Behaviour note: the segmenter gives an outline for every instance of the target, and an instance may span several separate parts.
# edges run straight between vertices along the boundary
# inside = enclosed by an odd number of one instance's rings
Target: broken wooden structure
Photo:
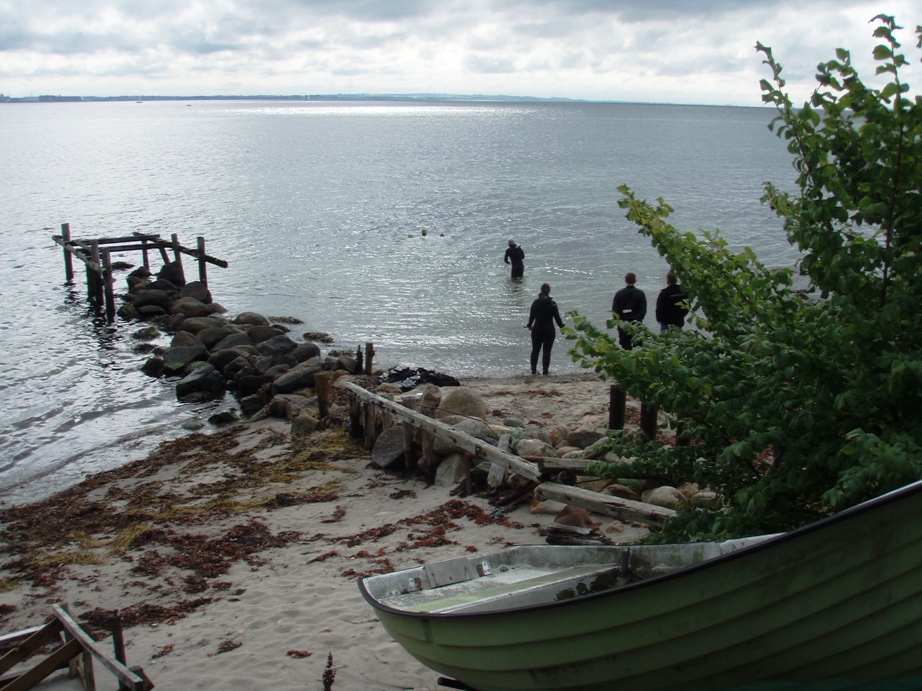
[[[517,493],[519,501],[531,494],[540,499],[551,499],[624,520],[643,522],[655,527],[661,527],[666,520],[675,515],[675,510],[546,481],[548,477],[541,463],[528,460],[510,452],[507,439],[501,439],[498,447],[412,409],[417,398],[406,395],[400,403],[386,399],[350,382],[344,385],[349,394],[349,410],[352,436],[363,437],[366,448],[371,449],[380,433],[399,422],[404,425],[404,455],[408,472],[415,471],[417,458],[414,440],[419,440],[423,455],[432,454],[432,442],[436,436],[464,450],[467,458],[466,492],[471,495],[470,464],[471,458],[481,458],[491,463],[488,484],[495,488],[502,482],[505,472],[513,473],[530,481]],[[572,460],[573,467],[584,467],[588,460]]]
[[[53,235],[52,240],[63,248],[66,281],[70,283],[74,280],[73,258],[75,257],[85,265],[86,271],[88,296],[96,307],[100,308],[104,305],[108,321],[113,322],[116,312],[111,259],[112,254],[141,251],[143,267],[150,268],[149,253],[158,251],[164,263],[171,263],[168,251],[173,254],[173,263],[177,264],[182,273],[182,254],[194,257],[198,261],[199,280],[207,286],[207,263],[226,268],[229,264],[225,261],[208,255],[205,250],[205,239],[198,236],[196,250],[180,245],[177,233],[172,235],[169,241],[162,239],[160,235],[135,232],[129,236],[80,240],[71,237],[69,223],[62,223],[60,235]]]
[[[147,691],[155,687],[140,667],[127,668],[120,624],[116,619],[113,631],[114,656],[107,655],[94,639],[88,635],[70,615],[64,606],[55,604],[53,608],[53,616],[47,624],[18,632],[0,636],[0,649],[7,650],[0,659],[0,691],[22,691],[33,688],[57,670],[68,669],[71,678],[79,676],[85,691],[95,691],[96,685],[93,665],[95,661],[110,672],[119,682],[118,691]],[[56,646],[52,651],[31,667],[22,671],[9,671],[50,646]]]

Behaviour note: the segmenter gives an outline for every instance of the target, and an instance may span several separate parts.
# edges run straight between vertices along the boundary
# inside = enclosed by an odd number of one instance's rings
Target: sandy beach
[[[438,675],[417,662],[390,639],[358,592],[357,579],[418,564],[520,544],[541,544],[554,515],[530,513],[528,502],[508,511],[496,509],[486,493],[467,496],[397,471],[382,471],[370,463],[370,453],[338,427],[292,438],[285,420],[269,418],[205,434],[195,434],[165,443],[148,458],[94,477],[46,501],[3,511],[2,633],[42,623],[56,602],[67,602],[72,614],[99,637],[108,650],[107,625],[116,609],[124,623],[128,665],[140,665],[159,689],[324,689],[324,672],[332,659],[334,690],[436,690]],[[513,417],[540,428],[555,426],[605,428],[608,417],[608,384],[588,375],[462,380],[485,398],[491,410],[489,423]],[[645,534],[644,526],[621,523],[608,534],[615,542],[630,542]],[[98,689],[117,688],[113,680],[97,669]],[[596,515],[604,531],[613,521]]]

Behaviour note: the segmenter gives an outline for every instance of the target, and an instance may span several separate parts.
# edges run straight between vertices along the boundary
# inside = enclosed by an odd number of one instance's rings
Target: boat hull
[[[740,689],[922,689],[922,482],[812,525],[648,580],[566,599],[490,611],[425,612],[400,610],[376,594],[372,578],[359,586],[390,635],[424,665],[481,691],[617,689],[621,691]],[[579,550],[584,548],[540,546],[528,549]]]

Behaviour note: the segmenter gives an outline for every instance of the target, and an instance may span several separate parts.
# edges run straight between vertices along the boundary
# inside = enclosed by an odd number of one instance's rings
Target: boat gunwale
[[[489,612],[413,612],[391,606],[374,597],[365,586],[365,579],[360,580],[358,586],[363,597],[376,610],[404,618],[423,619],[448,619],[471,618],[528,612],[570,605],[577,601],[584,602],[654,586],[660,583],[706,569],[713,568],[728,561],[733,560],[798,539],[834,524],[850,520],[867,512],[922,492],[922,479],[871,499],[809,524],[741,548],[664,574],[596,593],[588,593],[564,600],[527,605]],[[550,545],[519,545],[523,547],[545,547]]]

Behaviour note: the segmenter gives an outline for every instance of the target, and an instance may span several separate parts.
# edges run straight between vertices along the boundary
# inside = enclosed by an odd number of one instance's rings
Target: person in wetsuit
[[[644,292],[635,287],[636,275],[632,272],[628,272],[625,277],[626,286],[615,293],[612,305],[612,311],[621,321],[636,322],[642,322],[646,314],[647,304]],[[618,330],[620,346],[627,351],[634,348],[633,337],[619,327]]]
[[[532,375],[537,374],[537,365],[539,353],[543,350],[542,361],[543,374],[548,375],[552,347],[556,336],[555,321],[558,327],[564,327],[557,305],[550,295],[551,286],[545,282],[541,287],[539,296],[531,305],[527,328],[531,331],[532,347],[530,359]]]
[[[684,325],[684,320],[689,311],[686,306],[688,298],[679,284],[675,275],[671,270],[666,276],[667,286],[658,295],[655,312],[656,319],[660,326],[661,332],[665,332],[669,327],[682,329]]]
[[[523,277],[524,273],[524,250],[515,242],[514,238],[509,238],[508,243],[508,247],[505,252],[504,261],[507,264],[511,264],[511,278]]]

